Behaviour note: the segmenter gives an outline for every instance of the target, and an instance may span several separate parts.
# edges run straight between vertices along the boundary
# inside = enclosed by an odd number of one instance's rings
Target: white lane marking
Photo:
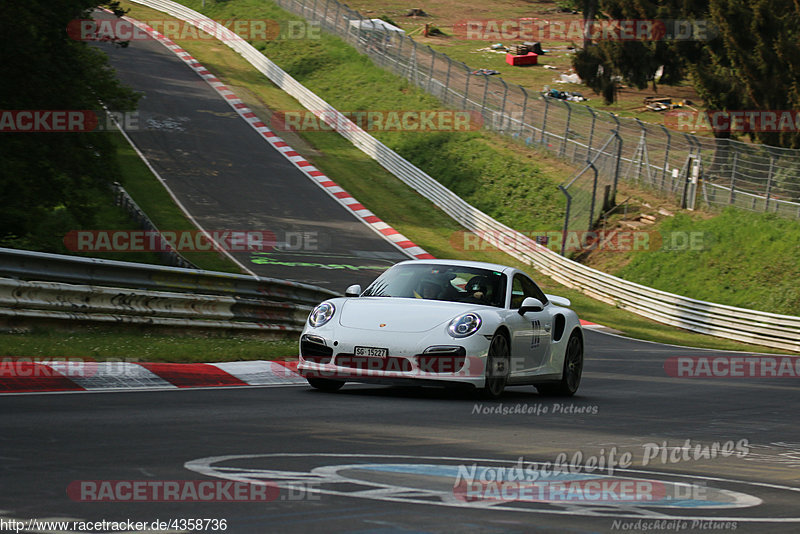
[[[263,484],[282,472],[288,476],[282,478],[288,482],[278,482],[279,487],[303,490],[307,492],[339,496],[354,496],[352,492],[340,491],[309,487],[303,483],[308,482],[308,478],[296,479],[292,476],[295,472],[284,472],[266,469],[244,469],[216,468],[213,464],[227,461],[247,459],[288,457],[293,458],[393,458],[409,459],[510,464],[508,460],[436,456],[342,453],[267,453],[263,454],[229,455],[203,458],[189,461],[183,465],[187,469],[208,476],[248,483]],[[580,514],[584,516],[639,519],[644,518],[652,518],[691,521],[712,521],[716,522],[733,521],[748,523],[800,523],[800,517],[747,517],[691,516],[669,515],[636,507],[631,513],[620,512],[626,507],[614,507],[614,512],[609,512],[610,508],[583,508],[572,506],[564,510],[538,509],[529,509],[511,506],[492,506],[491,510],[562,515],[571,515]],[[687,475],[646,470],[618,468],[614,471],[652,475],[670,478],[687,478],[775,489],[800,493],[800,488],[775,484],[697,475]],[[382,501],[454,507],[467,507],[469,503],[408,498],[404,498],[393,495],[382,495],[373,494],[369,498]],[[332,479],[325,482],[351,482],[351,479],[343,479],[336,473],[331,473]],[[407,491],[407,488],[398,487],[398,492]],[[254,473],[257,478],[267,480],[255,480],[251,478]],[[325,474],[310,472],[302,475]]]

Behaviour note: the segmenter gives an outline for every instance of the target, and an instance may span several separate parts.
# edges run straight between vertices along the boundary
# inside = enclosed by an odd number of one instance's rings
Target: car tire
[[[573,332],[569,339],[565,352],[564,363],[561,380],[557,383],[551,384],[543,384],[535,386],[537,390],[541,395],[558,396],[573,396],[579,388],[583,367],[583,342],[579,333]]]
[[[510,345],[508,339],[504,334],[496,333],[492,338],[489,349],[486,362],[486,381],[485,385],[481,390],[482,397],[490,399],[497,399],[502,395],[508,380],[510,361]]]
[[[321,378],[308,378],[307,380],[310,385],[314,388],[321,391],[329,392],[333,392],[337,391],[344,385],[343,381]]]

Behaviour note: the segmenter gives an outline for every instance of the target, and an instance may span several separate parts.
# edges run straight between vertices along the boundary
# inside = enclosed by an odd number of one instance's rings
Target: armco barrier
[[[237,52],[278,86],[296,99],[308,110],[322,112],[329,124],[346,124],[337,131],[405,183],[430,200],[467,229],[501,238],[487,240],[502,250],[539,270],[559,282],[600,300],[659,322],[701,333],[785,350],[800,351],[800,317],[781,315],[700,301],[646,287],[603,273],[562,257],[478,210],[357,126],[327,103],[294,79],[243,39],[206,16],[169,0],[133,0],[138,3],[160,10],[195,25],[214,25],[221,41]]]
[[[319,287],[269,278],[69,256],[0,248],[0,317],[27,319],[56,319],[188,327],[219,328],[273,332],[299,332],[312,306],[338,294]]]

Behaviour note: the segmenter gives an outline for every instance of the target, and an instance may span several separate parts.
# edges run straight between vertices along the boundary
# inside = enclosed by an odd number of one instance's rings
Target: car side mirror
[[[345,296],[348,297],[357,297],[361,294],[362,290],[360,285],[359,284],[355,284],[348,287],[345,292]]]
[[[528,297],[524,299],[518,311],[519,315],[523,315],[528,312],[539,312],[543,310],[544,306],[542,302],[534,297]]]

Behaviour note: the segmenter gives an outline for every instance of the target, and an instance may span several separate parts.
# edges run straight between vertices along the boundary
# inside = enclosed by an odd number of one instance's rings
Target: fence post
[[[564,223],[562,231],[562,239],[560,255],[565,256],[565,249],[567,238],[568,226],[570,214],[571,202],[572,198],[566,189],[562,185],[558,185],[558,187],[566,197],[566,207]]]
[[[463,98],[462,109],[466,110],[467,108],[468,95],[469,89],[469,85],[472,74],[471,70],[465,65],[467,64],[461,63],[464,67],[466,74],[466,78],[465,89]]]
[[[549,98],[546,96],[542,96],[545,104],[545,109],[543,115],[541,131],[540,143],[545,145],[545,134],[546,130],[547,118],[549,107]]]
[[[433,49],[429,45],[427,47],[431,55],[431,63],[428,77],[427,88],[427,92],[432,93],[431,89],[432,85],[436,55]]]
[[[571,120],[571,107],[566,101],[560,100],[564,105],[567,111],[567,117],[561,149],[558,154],[562,157],[564,157],[566,149],[566,146],[569,134],[569,128]]]
[[[450,74],[452,65],[452,61],[449,57],[445,56],[447,59],[447,68],[446,77],[443,96],[442,101],[446,104],[448,100],[449,90]]]
[[[664,159],[664,163],[662,169],[662,176],[660,189],[663,193],[665,187],[665,183],[666,175],[668,171],[669,163],[669,155],[671,147],[671,135],[666,127],[662,125],[659,125],[664,132],[666,136],[666,146]]]
[[[733,204],[735,200],[735,179],[737,167],[738,159],[738,150],[734,151],[732,167],[731,176],[730,191],[729,204]]]
[[[770,155],[770,164],[768,176],[767,181],[767,185],[765,199],[765,212],[769,212],[769,205],[771,190],[773,173],[774,169],[774,163],[775,159],[773,155]]]
[[[590,162],[589,165],[594,173],[593,186],[589,217],[587,231],[591,231],[594,222],[593,219],[593,215],[596,203],[596,199],[598,178],[598,171],[594,164]]]
[[[334,16],[334,29],[338,29],[339,17],[340,10],[341,4],[337,1],[335,1],[336,6],[336,10]],[[345,27],[345,33],[349,33],[349,27]]]
[[[508,86],[504,80],[501,77],[500,80],[504,87],[504,91],[501,108],[500,113],[501,123],[500,128],[501,132],[504,128],[506,120],[505,109],[506,104],[507,100],[508,90]]]
[[[331,0],[326,0],[322,18],[321,20],[324,25],[325,23],[325,26],[328,26],[327,16],[328,12],[329,4]]]
[[[525,117],[528,100],[528,93],[524,88],[520,86],[520,90],[521,90],[524,97],[520,119],[519,130],[521,134],[524,130],[525,122]]]
[[[590,106],[586,106],[586,108],[590,113],[592,117],[592,121],[590,129],[589,138],[587,146],[587,160],[586,158],[587,163],[591,161],[591,150],[595,128],[596,114],[594,110]]]
[[[615,201],[617,189],[620,166],[622,151],[622,146],[623,142],[618,129],[612,131],[614,135],[617,139],[617,152],[615,164],[614,176],[613,181],[612,204],[616,205],[616,201]],[[619,125],[618,119],[617,124]]]
[[[481,114],[485,117],[486,102],[487,98],[489,83],[489,75],[484,74],[483,76],[485,80],[485,84],[484,89],[481,106]]]

